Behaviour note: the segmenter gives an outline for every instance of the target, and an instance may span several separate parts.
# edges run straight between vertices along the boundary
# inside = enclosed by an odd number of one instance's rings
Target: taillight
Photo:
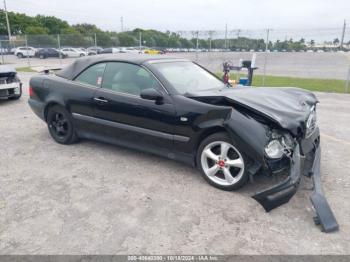
[[[29,96],[32,97],[33,97],[34,93],[33,89],[30,85],[29,88]]]

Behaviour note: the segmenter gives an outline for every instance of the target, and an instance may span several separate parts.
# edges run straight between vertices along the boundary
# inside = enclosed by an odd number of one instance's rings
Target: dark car
[[[47,123],[49,132],[55,141],[62,144],[70,144],[82,139],[92,139],[138,149],[184,162],[198,168],[206,181],[215,187],[225,190],[235,190],[245,185],[249,178],[262,173],[279,175],[284,171],[289,173],[288,177],[277,185],[257,193],[253,197],[268,211],[287,202],[295,194],[302,174],[313,177],[315,189],[311,197],[312,202],[317,212],[315,221],[323,226],[323,230],[329,232],[337,229],[338,225],[323,194],[320,179],[320,135],[316,120],[316,106],[318,101],[314,94],[300,89],[290,88],[233,88],[224,84],[219,78],[200,66],[188,60],[169,58],[140,56],[124,59],[111,56],[99,56],[77,59],[74,63],[53,75],[35,75],[30,81],[30,94],[29,103],[33,111]]]
[[[39,50],[35,53],[35,57],[39,57],[40,59],[44,59],[49,57],[53,57],[64,58],[67,56],[60,51],[54,48],[44,48]]]

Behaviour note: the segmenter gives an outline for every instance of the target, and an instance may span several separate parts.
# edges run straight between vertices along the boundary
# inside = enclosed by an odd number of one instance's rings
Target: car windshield
[[[211,89],[220,89],[224,87],[224,84],[217,78],[199,66],[191,62],[163,62],[159,63],[155,63],[154,65],[158,70],[180,94],[184,94],[189,93]]]

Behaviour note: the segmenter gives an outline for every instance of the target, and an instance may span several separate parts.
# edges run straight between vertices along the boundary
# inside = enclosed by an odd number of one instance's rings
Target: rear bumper
[[[252,197],[261,204],[267,212],[289,201],[296,192],[301,178],[302,173],[312,178],[313,184],[313,191],[310,197],[313,206],[316,212],[316,216],[314,218],[315,223],[321,226],[323,232],[330,232],[338,230],[339,226],[325,197],[322,187],[320,170],[321,150],[319,143],[313,143],[313,147],[308,154],[313,156],[308,159],[308,157],[301,156],[303,141],[300,148],[299,144],[295,147],[292,159],[291,160],[291,165],[289,175],[284,181],[270,188],[259,192]],[[317,132],[317,141],[319,141],[319,135]],[[307,161],[311,161],[311,163],[306,163]],[[306,151],[304,146],[304,152]]]
[[[45,109],[44,103],[38,101],[31,98],[29,98],[28,103],[34,113],[40,118],[45,121],[45,120],[44,107]]]

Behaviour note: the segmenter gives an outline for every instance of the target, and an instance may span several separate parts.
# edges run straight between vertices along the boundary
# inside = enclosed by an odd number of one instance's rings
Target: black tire
[[[23,54],[21,53],[17,53],[17,57],[19,58],[23,58]]]
[[[46,58],[45,55],[42,54],[38,57],[41,59],[45,59]]]
[[[47,118],[46,118],[48,126],[49,131],[51,136],[57,143],[64,144],[71,144],[77,142],[78,140],[73,123],[72,118],[69,112],[61,106],[55,105],[48,109]]]
[[[85,55],[81,53],[79,56],[82,57],[86,56]]]
[[[219,132],[209,136],[202,141],[199,146],[197,151],[196,160],[197,167],[201,173],[204,179],[211,185],[217,188],[228,191],[236,190],[240,188],[245,185],[248,180],[249,175],[248,174],[248,159],[233,140],[229,137],[227,133],[223,132]],[[237,168],[238,179],[234,184],[226,185],[220,184],[213,181],[213,179],[210,179],[206,173],[205,173],[203,165],[206,165],[202,161],[202,154],[204,149],[208,146],[217,142],[218,143],[222,142],[226,142],[232,146],[228,153],[235,154],[242,159],[243,163],[243,169],[241,173],[240,168],[233,167],[229,167],[230,173],[235,173]],[[223,173],[220,168],[218,173],[217,171],[217,175],[211,176],[218,180],[225,178]],[[218,162],[214,163],[214,159],[213,161],[214,164],[211,167],[215,165],[216,166]],[[225,164],[224,168],[227,166]]]

